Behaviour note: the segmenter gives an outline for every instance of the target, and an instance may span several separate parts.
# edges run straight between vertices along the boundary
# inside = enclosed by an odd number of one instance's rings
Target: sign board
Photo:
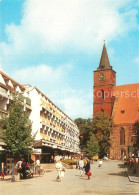
[[[38,149],[33,149],[33,153],[36,154],[41,154],[42,153],[42,149],[40,148],[36,148]]]

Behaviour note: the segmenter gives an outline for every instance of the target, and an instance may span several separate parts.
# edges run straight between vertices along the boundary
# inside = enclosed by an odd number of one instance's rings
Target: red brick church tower
[[[134,133],[133,124],[137,121],[139,121],[139,98],[138,93],[139,87],[139,83],[116,86],[116,73],[112,68],[110,65],[106,49],[105,44],[104,44],[99,66],[94,72],[94,92],[93,97],[94,101],[93,106],[93,116],[97,113],[102,111],[109,114],[109,115],[113,117],[114,124],[113,126],[113,130],[110,135],[111,142],[111,146],[109,152],[109,157],[113,159],[120,159],[124,157],[122,156],[128,156],[126,157],[132,156],[134,148],[134,144],[136,144],[136,140],[134,139],[136,135]]]
[[[112,68],[110,65],[108,57],[106,47],[104,42],[104,44],[103,49],[100,61],[99,67],[94,72],[94,91],[93,95],[94,100],[93,107],[93,115],[94,115],[98,112],[102,112],[100,111],[107,113],[111,116],[114,102],[114,100],[112,96],[112,90],[113,88],[116,84],[116,73]]]

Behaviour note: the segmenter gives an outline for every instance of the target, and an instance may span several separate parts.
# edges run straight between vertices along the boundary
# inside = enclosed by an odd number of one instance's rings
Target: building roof
[[[24,86],[20,84],[16,81],[1,71],[0,70],[0,74],[3,76],[4,80],[11,80],[14,86],[21,86],[19,87],[23,90],[25,90]]]
[[[135,122],[135,121],[139,119],[139,83],[135,84],[130,84],[126,85],[116,86],[113,88],[113,94],[112,94],[115,98],[115,99],[112,116],[113,116],[114,122],[116,124],[131,124]]]
[[[112,66],[110,66],[109,60],[106,48],[105,43],[104,43],[101,57],[99,66],[97,70],[105,70],[112,69]]]

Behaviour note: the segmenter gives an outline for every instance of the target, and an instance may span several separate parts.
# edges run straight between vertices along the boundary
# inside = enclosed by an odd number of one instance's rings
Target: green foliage
[[[112,117],[111,117],[108,115],[102,112],[101,112],[97,114],[96,114],[94,118],[93,119],[93,133],[95,134],[98,141],[99,147],[99,157],[101,158],[108,153],[108,150],[110,146],[110,132],[112,131],[112,127],[113,123]]]
[[[89,141],[87,141],[87,149],[86,149],[88,156],[91,156],[92,157],[97,155],[99,151],[99,147],[97,139],[95,135],[93,134],[92,134]]]
[[[92,133],[92,119],[88,118],[90,119],[86,119],[78,118],[79,119],[75,119],[75,123],[76,123],[80,131],[80,147],[81,149],[85,149],[86,151],[87,141],[89,140]]]
[[[15,98],[14,99],[14,100],[10,107],[8,117],[5,117],[1,119],[0,124],[2,134],[1,135],[2,140],[6,143],[7,147],[6,148],[7,152],[9,152],[11,156],[15,157],[19,157],[25,155],[29,153],[31,153],[32,149],[31,148],[32,142],[33,144],[34,137],[31,136],[31,125],[27,125],[28,116],[27,113],[24,112],[23,107],[19,100]]]
[[[95,155],[98,153],[95,151],[99,151],[99,157],[101,158],[108,153],[108,152],[110,145],[110,132],[112,131],[112,127],[113,123],[112,117],[102,112],[100,112],[94,116],[93,120],[91,119],[83,119],[79,118],[75,120],[75,122],[77,125],[80,131],[80,148],[85,151],[87,151],[88,155],[91,156]],[[95,143],[92,143],[93,142]]]

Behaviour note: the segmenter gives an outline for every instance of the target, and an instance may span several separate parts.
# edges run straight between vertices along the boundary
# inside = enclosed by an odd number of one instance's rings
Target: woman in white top
[[[61,181],[61,174],[62,168],[62,164],[60,160],[61,159],[57,159],[56,165],[57,173],[58,171],[57,181]]]
[[[84,161],[82,157],[79,161],[79,165],[80,175],[82,178],[84,167]]]

